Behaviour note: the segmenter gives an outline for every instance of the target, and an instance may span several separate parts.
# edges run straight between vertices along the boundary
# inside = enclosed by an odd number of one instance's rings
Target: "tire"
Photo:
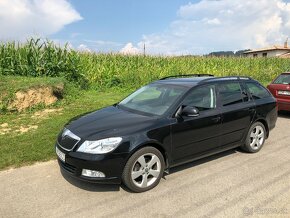
[[[260,122],[255,122],[250,128],[248,132],[246,140],[244,145],[240,147],[245,151],[251,153],[255,153],[259,151],[260,151],[264,144],[266,137],[266,131],[264,125]]]
[[[144,147],[134,153],[128,160],[124,168],[122,176],[122,180],[125,185],[129,189],[134,192],[144,192],[149,190],[157,186],[164,173],[165,164],[163,156],[159,150],[153,147]]]

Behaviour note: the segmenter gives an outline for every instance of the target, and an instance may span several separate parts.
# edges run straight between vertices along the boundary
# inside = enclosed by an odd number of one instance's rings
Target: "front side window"
[[[185,98],[183,102],[183,105],[186,106],[193,106],[199,109],[199,111],[202,111],[216,108],[216,99],[215,86],[213,85],[210,85],[206,86],[198,87],[192,90]]]
[[[221,104],[224,106],[227,106],[240,103],[243,102],[243,99],[240,84],[237,82],[227,82],[229,83],[225,83],[219,84],[219,95],[221,100]]]
[[[135,92],[130,95],[119,103],[118,105],[124,109],[134,110],[134,111],[148,114],[157,115],[162,115],[176,102],[179,97],[180,99],[189,88],[187,87],[170,85],[166,84],[151,84],[141,88]]]
[[[251,94],[253,99],[261,99],[269,97],[270,95],[269,93],[265,88],[258,84],[249,82],[246,82],[246,85],[248,89]]]
[[[290,74],[281,74],[281,75],[277,77],[275,81],[272,83],[277,84],[290,84]]]

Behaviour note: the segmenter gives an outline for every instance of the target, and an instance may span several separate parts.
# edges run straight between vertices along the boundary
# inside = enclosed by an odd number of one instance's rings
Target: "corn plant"
[[[256,58],[234,57],[202,57],[186,56],[174,57],[152,56],[144,56],[138,55],[132,56],[117,54],[109,54],[89,53],[79,52],[71,49],[67,46],[58,46],[54,43],[48,40],[34,39],[30,39],[26,43],[10,42],[0,44],[0,75],[15,75],[39,77],[64,77],[67,79],[83,86],[89,85],[93,89],[105,89],[115,87],[128,88],[136,88],[159,78],[170,75],[185,74],[201,74],[208,73],[216,76],[239,75],[250,76],[265,84],[269,82],[281,72],[290,71],[290,60],[277,58]]]

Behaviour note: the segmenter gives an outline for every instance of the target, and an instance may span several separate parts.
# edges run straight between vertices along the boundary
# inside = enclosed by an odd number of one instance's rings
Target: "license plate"
[[[278,94],[281,95],[289,95],[290,97],[290,91],[278,91]]]
[[[61,161],[65,162],[65,154],[56,147],[56,153],[59,158]]]

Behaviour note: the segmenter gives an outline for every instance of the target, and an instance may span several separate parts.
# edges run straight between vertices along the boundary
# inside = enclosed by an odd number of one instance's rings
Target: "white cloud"
[[[120,53],[128,55],[133,55],[140,54],[140,48],[136,47],[134,47],[132,43],[131,44],[130,42],[126,44],[120,51]]]
[[[92,40],[86,39],[83,41],[85,41],[92,44],[99,45],[107,45],[118,46],[122,45],[120,43],[111,41],[97,40]]]
[[[0,26],[1,30],[0,35],[0,40],[22,40],[28,37],[37,35],[38,36],[47,36],[57,32],[63,28],[66,25],[71,23],[83,19],[80,15],[71,5],[67,0],[0,0]]]
[[[153,54],[165,54],[169,55],[176,54],[203,54],[211,51],[226,50],[232,50],[261,47],[276,44],[282,44],[286,37],[290,35],[290,3],[287,3],[282,0],[259,0],[255,1],[251,0],[202,0],[197,3],[191,3],[181,6],[177,13],[177,19],[172,22],[166,31],[149,35],[144,35],[142,39],[142,43],[139,43],[139,48],[144,41],[145,42],[147,51]]]
[[[72,37],[68,40],[54,38],[54,39],[51,40],[58,45],[63,46],[67,45],[69,48],[74,49],[85,52],[107,53],[109,52],[112,53],[118,53],[120,50],[124,45],[123,43],[111,41],[97,40],[86,39],[82,39],[76,33],[76,37]]]
[[[77,48],[77,50],[84,52],[92,52],[90,48],[86,45],[84,44],[80,44]]]
[[[111,41],[97,40],[83,39],[85,40],[82,40],[85,45],[91,50],[99,53],[108,52],[115,52],[120,50],[121,47],[122,49],[123,44],[118,42]]]
[[[205,19],[205,23],[214,25],[218,25],[221,24],[220,20],[217,18],[213,18],[215,19]]]

